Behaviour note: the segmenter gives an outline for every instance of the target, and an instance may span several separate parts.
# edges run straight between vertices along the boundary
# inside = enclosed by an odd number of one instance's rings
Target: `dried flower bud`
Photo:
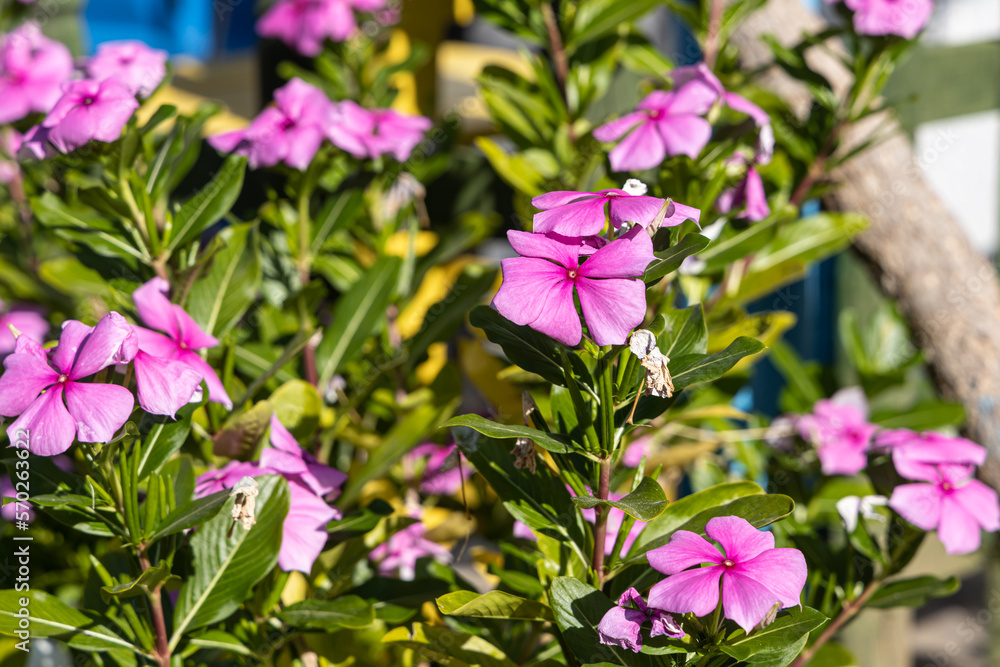
[[[256,498],[259,492],[256,481],[252,478],[245,476],[232,488],[230,496],[236,496],[235,502],[231,512],[231,515],[234,521],[240,521],[244,530],[248,530],[256,523],[255,514],[255,510]]]
[[[776,602],[762,619],[754,628],[754,631],[758,631],[763,629],[773,623],[776,618],[777,613],[782,604]]]
[[[629,342],[630,351],[638,357],[642,366],[646,369],[646,393],[659,397],[668,398],[673,395],[674,387],[668,366],[669,358],[656,348],[656,339],[652,332],[640,329],[633,332]]]
[[[524,437],[517,438],[513,449],[509,453],[515,457],[514,466],[517,469],[528,469],[531,474],[535,475],[537,462],[536,457],[535,444],[531,439]]]

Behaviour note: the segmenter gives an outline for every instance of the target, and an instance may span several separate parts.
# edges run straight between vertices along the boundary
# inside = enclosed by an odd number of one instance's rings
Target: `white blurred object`
[[[979,42],[986,42],[1000,39],[1000,3],[996,0],[935,0],[935,11],[922,39],[926,44],[951,45],[958,45]]]

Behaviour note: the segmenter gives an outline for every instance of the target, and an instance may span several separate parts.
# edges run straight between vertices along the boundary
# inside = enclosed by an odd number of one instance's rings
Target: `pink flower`
[[[711,613],[719,604],[721,579],[721,598],[725,617],[733,620],[748,633],[763,620],[776,603],[782,608],[800,605],[800,595],[807,576],[806,560],[799,550],[790,548],[774,548],[774,536],[769,532],[759,531],[739,516],[715,517],[706,524],[705,533],[722,547],[722,553],[711,543],[696,533],[682,530],[675,531],[668,544],[648,552],[649,563],[654,569],[671,576],[653,586],[649,595],[649,606],[677,613],[692,613],[699,617]]]
[[[733,110],[750,116],[759,127],[769,125],[770,117],[763,109],[738,94],[727,91],[713,72],[705,63],[701,62],[695,65],[680,67],[672,71],[670,75],[674,82],[675,88],[679,89],[694,81],[707,86],[713,90],[717,98]]]
[[[42,343],[50,327],[43,314],[45,310],[38,306],[27,304],[16,304],[4,309],[4,303],[0,300],[0,357],[14,351],[15,345],[15,339],[11,327],[15,329],[35,342]]]
[[[639,653],[642,647],[641,626],[649,620],[652,624],[650,637],[664,635],[674,638],[681,638],[686,634],[672,616],[658,609],[650,608],[635,588],[629,588],[620,597],[617,604],[604,615],[597,628],[600,642],[606,645],[615,645]]]
[[[218,345],[217,339],[205,332],[180,306],[171,303],[165,296],[169,289],[169,284],[161,278],[154,278],[133,292],[133,299],[139,316],[145,324],[162,332],[166,335],[136,325],[141,355],[136,360],[136,373],[140,404],[154,406],[158,409],[174,408],[168,412],[156,412],[156,414],[172,414],[189,400],[203,379],[208,387],[209,400],[231,408],[232,402],[217,374],[196,351]],[[169,395],[156,397],[153,392],[161,386]],[[166,364],[167,361],[180,362],[186,369],[174,364]],[[166,376],[164,380],[153,380],[154,375]],[[168,380],[172,386],[163,385]],[[188,391],[193,381],[194,389]],[[144,378],[148,383],[144,388]]]
[[[761,176],[753,166],[748,166],[744,178],[733,188],[723,191],[717,201],[716,206],[720,213],[736,212],[734,218],[759,222],[765,219],[771,214]]]
[[[877,427],[867,422],[867,406],[863,392],[858,387],[839,390],[831,399],[823,399],[816,402],[812,414],[799,417],[795,422],[801,437],[817,447],[823,473],[827,475],[855,475],[867,466],[867,451]]]
[[[845,0],[845,4],[854,12],[853,20],[854,28],[859,34],[874,35],[895,35],[910,39],[914,39],[926,24],[933,11],[933,0]]]
[[[654,259],[650,235],[641,227],[636,226],[625,235],[605,245],[581,262],[579,246],[566,244],[539,234],[516,231],[508,231],[508,240],[521,257],[502,260],[503,282],[493,301],[493,306],[506,318],[519,325],[526,325],[566,345],[578,345],[582,337],[582,328],[574,302],[574,292],[578,298],[591,337],[599,345],[624,344],[629,332],[643,321],[646,311],[645,286],[641,278],[647,266]]]
[[[101,44],[96,53],[86,64],[86,70],[93,79],[100,81],[112,78],[124,84],[131,94],[144,98],[149,96],[159,85],[166,74],[166,63],[168,56],[166,51],[151,48],[141,41],[135,40],[123,40]]]
[[[280,39],[303,55],[314,57],[320,55],[325,39],[337,42],[343,42],[354,33],[357,27],[354,11],[370,12],[384,8],[386,0],[279,0],[257,22],[256,29],[260,36]]]
[[[542,210],[533,217],[533,231],[537,233],[551,233],[569,237],[587,237],[601,234],[608,216],[616,230],[628,221],[646,228],[654,220],[666,202],[662,199],[640,194],[646,192],[646,187],[633,178],[626,185],[626,189],[611,189],[593,192],[555,191],[532,198],[532,205]],[[667,212],[669,216],[664,219],[660,226],[676,226],[690,219],[698,221],[700,217],[700,210],[672,202]]]
[[[964,438],[944,435],[933,431],[918,433],[908,429],[882,430],[876,438],[876,446],[890,448],[897,466],[902,463],[907,472],[919,470],[913,466],[924,465],[928,466],[945,465],[979,466],[985,462],[987,454],[983,446]],[[922,479],[934,471],[930,468],[925,468],[910,479]]]
[[[123,129],[139,105],[134,96],[124,84],[114,79],[98,81],[88,79],[69,83],[64,89],[64,93],[40,125],[47,131],[47,141],[62,153],[68,153],[94,140],[110,143],[119,138]]]
[[[327,127],[327,133],[333,144],[359,159],[376,159],[388,154],[393,155],[397,161],[404,162],[409,158],[412,151],[423,139],[423,135],[431,126],[431,120],[422,116],[403,115],[391,109],[379,109],[367,110],[349,99],[337,103],[333,122]]]
[[[295,77],[274,93],[275,105],[265,108],[246,129],[209,138],[209,143],[222,152],[234,152],[247,156],[250,168],[271,167],[281,162],[301,171],[307,169],[323,142],[328,128],[333,122],[334,106],[321,90]]]
[[[0,106],[0,126],[20,119],[33,112],[48,112],[60,97],[63,84],[69,80],[73,72],[73,61],[69,50],[62,44],[44,37],[36,23],[28,22],[0,39],[0,98],[3,102]]]
[[[629,443],[624,452],[621,459],[621,464],[627,467],[634,468],[639,466],[643,458],[649,455],[653,447],[653,441],[651,436],[642,436]]]
[[[608,154],[613,171],[645,170],[658,166],[667,156],[682,155],[696,158],[708,142],[712,132],[710,124],[702,117],[713,105],[718,97],[716,91],[702,81],[695,80],[670,92],[653,91],[638,105],[636,111],[596,128],[592,134],[601,142],[612,142],[625,138]]]
[[[418,521],[392,535],[387,541],[375,547],[369,554],[370,559],[378,563],[377,567],[380,574],[387,577],[396,573],[401,580],[410,581],[414,579],[416,564],[419,559],[429,557],[445,565],[452,561],[452,554],[443,546],[425,538],[425,527]]]
[[[426,457],[420,488],[423,493],[430,495],[453,495],[460,490],[464,479],[469,477],[470,471],[463,467],[460,471],[457,461],[459,455],[456,445],[438,445],[434,443],[426,443],[416,447],[408,453],[407,460],[411,462]]]
[[[328,505],[324,497],[331,497],[347,477],[343,473],[318,462],[299,445],[276,417],[272,416],[271,447],[263,450],[259,461],[249,462],[232,461],[221,469],[204,473],[197,479],[196,494],[202,497],[233,486],[245,476],[252,477],[276,473],[287,479],[290,493],[290,506],[282,527],[282,540],[277,563],[282,570],[309,573],[326,544],[328,523],[341,517],[340,511]]]
[[[918,528],[927,531],[936,529],[940,540],[949,554],[963,554],[975,551],[980,546],[980,528],[990,532],[1000,530],[1000,499],[992,488],[973,478],[975,468],[971,465],[955,464],[932,464],[906,453],[906,449],[895,449],[893,453],[893,463],[902,477],[927,483],[905,484],[895,487],[888,505],[901,516]]]
[[[12,442],[20,431],[28,431],[29,451],[42,456],[52,456],[66,451],[76,438],[83,442],[109,442],[130,416],[135,403],[131,391],[119,385],[80,381],[111,365],[129,362],[137,352],[137,337],[131,326],[117,313],[111,312],[93,328],[73,320],[64,323],[58,346],[47,355],[40,344],[26,336],[18,336],[13,353],[4,360],[5,373],[0,378],[0,416],[20,416],[6,430]]]

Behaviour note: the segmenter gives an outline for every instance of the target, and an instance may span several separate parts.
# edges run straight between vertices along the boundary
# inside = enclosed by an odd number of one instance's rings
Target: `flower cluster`
[[[616,645],[638,653],[642,647],[642,627],[647,621],[651,624],[649,637],[664,636],[681,639],[685,633],[672,616],[662,610],[650,607],[635,588],[629,588],[620,597],[616,606],[607,612],[598,625],[597,629],[600,642],[607,645]]]
[[[214,370],[194,351],[217,345],[216,339],[205,333],[183,309],[166,300],[167,282],[156,278],[136,290],[133,296],[137,311],[144,322],[164,332],[166,336],[128,323],[122,315],[111,311],[93,328],[73,319],[63,323],[58,345],[47,351],[39,341],[45,330],[35,318],[25,320],[35,331],[17,335],[12,353],[4,359],[4,373],[0,377],[0,415],[18,418],[7,428],[11,440],[21,428],[31,433],[30,450],[37,455],[52,456],[66,451],[75,441],[107,444],[130,417],[136,400],[126,385],[86,380],[112,366],[133,363],[139,404],[148,413],[173,416],[180,407],[195,399],[203,379],[208,386],[210,399],[230,407],[231,402]]]
[[[354,12],[373,12],[385,8],[386,0],[278,0],[257,22],[256,29],[259,36],[279,39],[302,55],[313,57],[320,55],[325,39],[340,43],[346,40],[358,29]]]
[[[0,38],[0,99],[4,100],[0,107],[0,124],[7,124],[21,119],[33,112],[47,113],[61,96],[62,87],[73,75],[73,59],[66,46],[43,36],[37,23],[28,22]]]
[[[339,488],[347,479],[345,474],[318,461],[302,448],[276,415],[271,415],[270,447],[263,449],[258,460],[249,462],[232,461],[220,469],[209,471],[198,477],[195,494],[200,497],[234,487],[244,478],[273,474],[280,475],[287,480],[290,492],[290,506],[283,524],[278,563],[283,570],[310,573],[313,565],[326,544],[327,536],[326,524],[341,517],[339,510],[328,505],[327,501],[335,499],[339,493]]]
[[[41,62],[35,63],[24,56],[11,58],[13,62],[24,62],[23,72],[14,65],[0,65],[9,72],[11,84],[6,90],[1,82],[6,109],[10,109],[11,121],[22,117],[30,111],[48,112],[43,121],[26,132],[21,143],[21,157],[41,159],[57,152],[69,153],[94,140],[109,143],[116,140],[139,106],[136,96],[145,97],[158,87],[166,74],[167,52],[153,49],[140,42],[128,41],[107,43],[84,65],[89,78],[71,81],[72,63],[62,45],[45,40],[31,23],[6,36],[4,44],[16,53],[19,48],[28,50]],[[0,111],[0,123],[5,121],[4,112]]]
[[[721,103],[738,112],[749,115],[760,130],[761,155],[768,157],[773,150],[773,136],[769,124],[769,116],[761,108],[739,95],[726,91],[719,80],[703,62],[697,65],[678,68],[671,73],[675,88],[669,91],[653,91],[637,106],[636,110],[595,129],[592,135],[601,142],[620,142],[608,155],[614,171],[644,170],[659,166],[668,156],[686,155],[694,160],[709,142],[712,132],[711,124],[704,118],[716,104]]]
[[[975,468],[983,464],[987,454],[985,448],[964,438],[947,436],[933,432],[918,433],[907,429],[883,430],[867,421],[867,405],[863,392],[857,387],[842,389],[829,399],[818,400],[811,414],[785,418],[793,423],[802,438],[816,446],[823,473],[829,475],[855,475],[867,467],[869,452],[888,451],[899,476],[917,483],[898,485],[887,503],[898,514],[922,530],[937,530],[938,536],[950,554],[975,552],[980,543],[980,529],[992,532],[1000,530],[1000,499],[994,490],[974,478]],[[860,506],[851,508],[850,516],[856,517]],[[850,528],[852,520],[844,517]]]
[[[330,101],[326,94],[311,84],[296,78],[274,92],[275,104],[266,108],[244,129],[210,137],[208,142],[219,151],[246,155],[251,168],[271,167],[281,163],[301,171],[308,167],[325,140],[360,159],[376,159],[391,153],[398,161],[405,161],[431,124],[429,119],[419,116],[406,116],[389,109],[368,110],[349,100],[337,103]]]
[[[526,325],[564,344],[574,346],[581,342],[583,330],[574,302],[577,298],[590,336],[599,345],[624,344],[630,331],[642,322],[646,313],[645,286],[641,278],[654,256],[650,234],[662,225],[673,226],[690,219],[698,220],[700,211],[646,195],[646,186],[631,179],[622,190],[613,189],[596,192],[553,192],[534,198],[531,203],[542,211],[534,216],[534,232],[508,231],[508,239],[519,257],[502,260],[503,282],[493,301],[493,306],[506,318],[519,325]],[[621,230],[626,223],[632,223],[628,230],[616,237],[615,230]],[[606,227],[607,236],[599,235]]]
[[[391,536],[372,550],[369,555],[370,560],[377,563],[378,572],[384,576],[396,576],[405,581],[411,581],[415,578],[417,560],[430,557],[443,564],[452,563],[452,554],[447,548],[425,537],[426,529],[417,511],[410,516],[417,520]]]

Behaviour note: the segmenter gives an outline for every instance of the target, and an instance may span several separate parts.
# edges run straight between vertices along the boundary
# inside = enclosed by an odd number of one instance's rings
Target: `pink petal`
[[[828,475],[855,475],[866,467],[868,462],[865,446],[859,447],[853,446],[849,443],[832,443],[821,447],[817,451],[823,474]]]
[[[673,91],[673,98],[669,105],[669,112],[670,116],[687,115],[703,115],[708,112],[718,99],[721,85],[711,72],[708,72],[715,81],[709,81],[705,79],[693,79]]]
[[[237,150],[244,143],[245,137],[245,130],[241,129],[225,133],[209,136],[206,140],[213,148],[221,153],[231,153]],[[239,154],[246,154],[244,151]]]
[[[724,89],[721,83],[712,70],[703,61],[693,65],[684,66],[676,68],[670,72],[670,77],[673,81],[675,89],[680,89],[688,83],[692,81],[699,81],[710,88],[718,96],[724,94]]]
[[[289,131],[287,135],[290,146],[284,161],[290,167],[303,171],[307,169],[325,139],[325,135],[319,127],[300,127],[293,131]]]
[[[692,220],[697,223],[700,221],[700,209],[673,202],[674,208],[674,214],[662,221],[661,226],[669,227],[678,225],[688,220]]]
[[[551,232],[566,236],[587,236],[599,234],[604,228],[606,219],[605,210],[606,198],[591,198],[536,213],[533,218],[533,232],[538,233],[546,233]]]
[[[637,171],[654,168],[663,162],[667,154],[667,147],[661,135],[657,130],[655,122],[648,120],[641,124],[618,144],[609,154],[610,163],[614,171]]]
[[[642,227],[636,226],[623,236],[602,247],[592,254],[581,266],[579,272],[581,276],[588,278],[630,278],[642,276],[650,263],[655,259],[652,242],[648,232]]]
[[[139,340],[139,350],[158,357],[173,358],[181,349],[176,341],[169,337],[145,328],[136,326],[134,328]]]
[[[725,617],[733,620],[748,633],[759,623],[760,623],[775,604],[780,602],[777,596],[770,591],[767,587],[748,577],[742,575],[739,571],[733,569],[726,572],[722,582],[722,598]]]
[[[176,322],[172,315],[172,305],[166,295],[170,289],[169,283],[164,279],[157,277],[150,280],[134,291],[132,295],[136,310],[139,316],[146,325],[165,333],[175,340],[179,338],[179,334]]]
[[[651,623],[650,637],[654,637],[664,635],[669,637],[678,639],[684,637],[686,633],[671,615],[657,609],[651,609],[649,612],[649,619]]]
[[[94,328],[75,320],[68,320],[63,323],[58,345],[50,352],[52,364],[62,373],[67,375],[71,372],[75,358],[82,343],[93,330]]]
[[[889,501],[889,506],[901,516],[915,526],[923,530],[928,531],[935,529],[941,520],[942,506],[942,499],[940,490],[936,485],[930,484],[917,483],[897,486],[894,490]]]
[[[976,517],[978,512],[970,512],[955,498],[949,494],[945,494],[941,501],[941,510],[940,523],[938,527],[938,537],[945,547],[946,552],[953,555],[971,553],[978,549],[980,542],[980,526]]]
[[[553,261],[567,269],[575,269],[578,265],[578,246],[565,243],[541,234],[512,230],[507,233],[508,240],[515,251],[523,257],[539,258]]]
[[[736,93],[727,92],[722,95],[725,103],[732,109],[738,112],[746,114],[752,118],[758,126],[764,125],[770,122],[770,117],[762,108]]]
[[[673,533],[669,543],[647,552],[647,558],[650,565],[659,572],[671,575],[676,574],[690,567],[706,563],[721,564],[724,559],[716,547],[699,535],[693,532],[684,530],[679,530]]]
[[[644,196],[634,196],[623,194],[623,195],[611,198],[609,210],[611,219],[616,229],[626,222],[632,222],[645,227],[657,216],[665,201],[656,197]]]
[[[708,143],[711,137],[712,131],[711,125],[705,120],[697,116],[690,115],[686,116],[671,116],[657,122],[656,126],[659,131],[666,154],[671,155],[686,155],[693,159],[697,158]]]
[[[607,645],[615,645],[638,653],[642,648],[641,627],[642,623],[646,621],[646,616],[643,612],[632,609],[626,609],[620,606],[614,606],[602,618],[597,627],[600,643]]]
[[[124,363],[132,360],[138,350],[138,337],[133,328],[119,313],[111,312],[100,321],[80,347],[69,376],[74,380],[89,376],[110,365]]]
[[[982,528],[990,533],[1000,530],[1000,500],[996,491],[978,480],[972,479],[963,486],[954,490],[951,497],[969,513],[975,517]]]
[[[132,393],[122,386],[110,384],[87,384],[69,381],[65,386],[66,401],[69,412],[76,423],[77,437],[80,442],[109,442],[128,419],[134,406],[134,399]]]
[[[206,362],[195,352],[189,349],[187,350],[182,350],[177,354],[176,358],[181,361],[190,366],[200,373],[208,388],[210,401],[221,404],[228,409],[232,409],[232,402],[224,386],[213,368]]]
[[[276,449],[272,447],[262,449],[259,459],[260,465],[264,468],[278,472],[287,477],[290,475],[297,475],[308,472],[308,468],[304,460],[300,457],[289,452]]]
[[[641,324],[646,315],[645,284],[639,279],[596,279],[583,278],[577,284],[577,291],[583,316],[591,336],[598,345],[624,345],[630,331]]]
[[[38,397],[6,430],[11,443],[18,441],[20,432],[27,432],[28,448],[31,453],[43,456],[53,456],[65,452],[73,443],[76,430],[73,420],[63,403],[63,387],[57,385]]]
[[[774,548],[774,536],[770,532],[758,530],[743,518],[734,516],[714,517],[706,525],[705,531],[708,537],[718,542],[722,547],[727,558],[737,563],[742,563],[750,560],[767,550]]]
[[[134,358],[134,366],[139,404],[147,413],[175,417],[177,410],[188,404],[201,384],[201,374],[182,362],[152,355],[141,351]]]
[[[547,210],[567,205],[581,200],[588,199],[601,198],[601,194],[590,192],[566,191],[553,191],[534,197],[531,201],[532,205],[541,210]]]
[[[56,383],[60,375],[46,363],[44,356],[40,358],[36,354],[15,352],[5,358],[3,363],[5,371],[0,378],[0,415],[13,417],[23,413],[42,391]]]
[[[275,449],[294,454],[300,458],[303,450],[295,438],[279,420],[276,413],[272,413],[270,420],[271,431],[270,432],[270,443]]]
[[[648,120],[648,114],[641,112],[632,112],[618,119],[609,122],[594,129],[592,133],[595,139],[602,142],[610,142],[617,141],[631,129],[641,122]]]
[[[323,550],[327,540],[326,524],[339,516],[338,512],[306,488],[294,482],[288,482],[291,503],[282,528],[282,541],[278,559],[279,567],[285,571],[296,571],[309,574],[315,561]]]
[[[648,597],[649,607],[677,613],[693,613],[697,616],[703,616],[712,612],[718,606],[720,591],[719,580],[725,570],[723,566],[711,566],[682,572],[670,576],[652,587]]]
[[[528,326],[568,345],[577,345],[582,337],[582,327],[575,309],[573,294],[574,282],[568,278],[566,269],[543,259],[531,258],[502,259],[503,282],[493,301],[494,307],[506,318],[519,325]]]
[[[749,560],[741,562],[727,574],[727,577],[736,572],[742,577],[752,579],[765,587],[781,601],[783,607],[800,605],[800,598],[808,573],[805,558],[801,551],[791,548],[771,548]]]

